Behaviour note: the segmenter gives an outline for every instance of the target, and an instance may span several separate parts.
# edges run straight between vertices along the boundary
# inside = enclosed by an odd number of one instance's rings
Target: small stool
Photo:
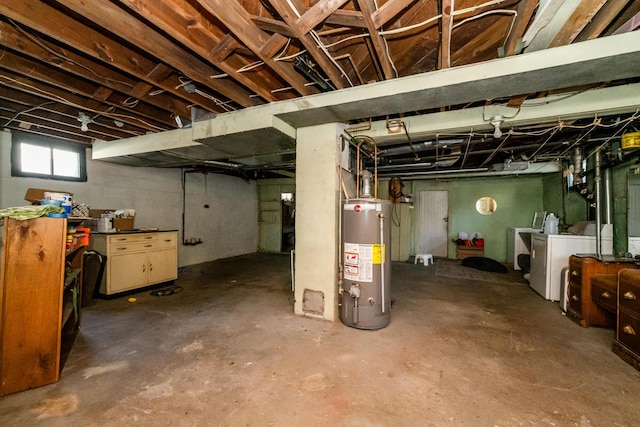
[[[415,257],[414,264],[418,264],[418,261],[421,260],[424,266],[428,266],[429,265],[429,261],[431,261],[431,264],[434,264],[433,258],[432,254],[416,254]]]

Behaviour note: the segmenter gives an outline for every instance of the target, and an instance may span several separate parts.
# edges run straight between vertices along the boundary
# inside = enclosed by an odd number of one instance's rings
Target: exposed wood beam
[[[277,33],[273,33],[269,38],[261,47],[260,52],[261,57],[268,59],[272,58],[286,45],[289,39]]]
[[[55,0],[59,3],[73,10],[108,31],[117,34],[134,34],[139,36],[135,38],[135,43],[150,54],[177,70],[181,71],[185,76],[229,99],[245,107],[251,106],[250,93],[233,82],[210,79],[210,75],[219,74],[220,71],[187,52],[175,43],[168,39],[111,2],[87,2],[83,0]],[[77,29],[78,22],[74,25]]]
[[[383,74],[384,79],[388,80],[394,78],[395,74],[388,53],[386,43],[382,36],[378,34],[377,29],[373,21],[373,14],[375,11],[375,3],[371,0],[357,0],[358,5],[362,11],[364,20],[367,26],[375,54],[374,61],[376,61],[380,64]]]
[[[303,13],[296,23],[300,32],[306,34],[326,19],[326,18],[333,13],[349,0],[319,0],[317,3]]]
[[[84,110],[93,114],[104,114],[122,121],[127,121],[127,119],[135,117],[129,111],[120,107],[114,107],[112,111],[107,112],[107,107],[98,101],[90,99],[80,95],[77,95],[52,85],[25,78],[22,73],[15,73],[5,70],[0,76],[0,83],[16,90],[37,96],[47,100],[58,102],[79,110]],[[166,124],[151,118],[134,120],[137,126],[153,131],[164,130],[171,128]],[[136,110],[135,118],[140,116]]]
[[[439,11],[441,16],[440,21],[440,29],[441,27],[440,35],[438,59],[438,69],[450,68],[451,64],[451,37],[453,20],[452,16],[454,4],[454,0],[440,0],[441,11]]]
[[[280,34],[284,36],[294,38],[295,34],[287,24],[279,20],[266,17],[258,16],[250,16],[251,19],[256,26],[260,29],[267,32]]]
[[[516,48],[519,42],[522,38],[533,16],[538,4],[538,0],[521,0],[518,4],[516,10],[517,15],[516,20],[505,44],[504,51],[505,49],[505,56],[510,56],[516,54]]]
[[[305,81],[290,65],[265,56],[261,53],[263,48],[269,41],[270,35],[259,28],[251,19],[251,17],[245,9],[237,1],[213,0],[198,0],[199,3],[210,13],[222,22],[243,43],[257,56],[279,75],[301,95],[306,95],[310,93],[309,89],[305,85]]]
[[[224,61],[226,58],[232,54],[234,50],[235,50],[241,46],[239,42],[230,34],[226,34],[213,48],[210,53],[211,58],[215,61],[220,62]]]
[[[316,41],[309,35],[302,32],[296,24],[302,9],[301,5],[297,4],[295,12],[291,8],[286,0],[268,0],[270,4],[274,7],[280,16],[292,29],[295,35],[300,41],[316,63],[324,72],[332,82],[335,87],[340,89],[346,87],[343,77],[337,67],[318,46]],[[292,0],[294,5],[297,3],[296,0]]]
[[[116,131],[112,129],[106,128],[99,124],[94,122],[90,127],[88,132],[82,132],[78,121],[76,117],[56,116],[49,114],[43,115],[36,112],[28,111],[31,109],[25,109],[23,114],[19,111],[13,112],[7,111],[8,115],[0,111],[0,123],[7,123],[11,121],[7,126],[25,129],[20,123],[27,123],[42,130],[47,129],[51,131],[60,131],[71,136],[76,136],[106,139],[113,139],[126,138],[131,136],[131,134]],[[13,120],[17,113],[17,118]],[[143,134],[141,132],[136,135]]]
[[[122,73],[116,72],[113,68],[104,66],[72,51],[62,49],[21,29],[20,30],[4,21],[0,21],[0,42],[5,46],[32,58],[48,64],[52,67],[63,70],[85,79],[99,82],[105,86],[165,110],[188,117],[189,113],[188,104],[178,97],[171,96],[165,92],[156,96],[146,96],[152,85],[145,83],[147,90],[142,91],[138,88],[139,82]]]
[[[19,120],[23,115],[28,114],[38,115],[46,119],[57,120],[63,120],[65,117],[77,124],[77,115],[79,110],[70,108],[66,105],[54,101],[48,100],[42,97],[4,86],[0,86],[0,111],[2,109],[13,112],[12,118]],[[129,137],[143,134],[148,130],[138,127],[139,122],[132,123],[132,121],[122,117],[120,121],[124,123],[124,127],[115,129],[124,137]],[[100,119],[103,125],[107,117],[102,115]]]
[[[127,96],[117,93],[110,89],[76,78],[58,70],[54,70],[40,63],[32,61],[6,50],[3,55],[2,66],[5,70],[12,70],[19,77],[25,70],[29,70],[28,77],[21,77],[19,81],[31,84],[35,81],[45,83],[57,88],[62,88],[74,95],[80,95],[114,107],[129,110],[133,113],[164,123],[173,127],[174,123],[171,119],[171,113],[143,103],[138,102],[132,109],[125,106],[129,100]]]
[[[588,40],[599,37],[629,3],[629,1],[617,0],[619,1],[607,1],[593,18],[582,30],[574,40],[574,42],[579,42]]]
[[[598,12],[607,1],[608,0],[582,0],[560,31],[556,35],[548,47],[550,48],[569,44],[573,42],[574,40],[582,30]]]
[[[380,5],[379,9],[372,13],[371,17],[375,28],[379,29],[387,23],[394,18],[406,8],[417,0],[389,0],[381,6]]]
[[[204,58],[214,59],[211,55],[210,45],[217,43],[217,38],[206,27],[199,12],[185,1],[165,0],[161,2],[152,0],[118,0],[126,5],[165,31],[185,46],[197,53]],[[267,85],[259,83],[245,74],[237,72],[237,68],[223,61],[218,61],[211,65],[219,68],[231,78],[249,89],[268,101],[278,100],[270,91]],[[180,20],[175,17],[179,15]],[[176,11],[180,11],[178,15]]]
[[[195,94],[189,94],[171,85],[148,80],[147,74],[158,64],[153,62],[95,30],[78,22],[58,11],[38,1],[32,0],[23,0],[19,2],[0,2],[0,14],[8,17],[15,21],[62,42],[93,58],[150,83],[159,87],[168,92],[186,99],[205,109],[211,109],[213,103],[206,99]],[[55,22],[56,26],[51,26],[48,22]]]

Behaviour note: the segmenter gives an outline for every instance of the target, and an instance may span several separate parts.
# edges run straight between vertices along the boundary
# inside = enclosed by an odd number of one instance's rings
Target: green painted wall
[[[467,178],[443,180],[425,180],[405,181],[403,193],[413,195],[414,209],[401,208],[401,225],[392,227],[393,245],[400,245],[400,248],[392,247],[393,260],[406,262],[410,256],[415,254],[416,226],[420,191],[437,190],[446,190],[449,195],[449,239],[448,258],[456,258],[456,246],[454,240],[460,232],[479,232],[485,237],[485,256],[504,262],[506,258],[506,237],[508,227],[527,227],[531,225],[534,212],[544,210],[543,201],[543,178],[538,176],[510,176],[497,178]],[[492,215],[481,215],[475,209],[476,200],[489,195],[497,201],[497,209]],[[379,194],[381,198],[388,198],[388,181],[381,180]]]

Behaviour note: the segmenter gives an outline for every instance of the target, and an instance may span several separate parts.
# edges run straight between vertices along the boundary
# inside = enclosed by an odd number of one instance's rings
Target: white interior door
[[[438,257],[447,257],[448,241],[448,191],[420,191],[419,196],[418,235],[416,253],[424,254],[428,253]]]

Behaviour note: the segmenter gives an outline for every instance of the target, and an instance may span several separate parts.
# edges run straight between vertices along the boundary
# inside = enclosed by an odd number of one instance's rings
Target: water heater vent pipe
[[[361,164],[360,155],[361,149],[361,145],[366,142],[373,148],[374,174],[374,193],[373,197],[377,198],[378,183],[377,172],[377,158],[378,150],[374,140],[370,137],[362,135],[352,138],[355,139],[357,138],[362,140],[357,144],[356,179],[356,198],[360,198],[360,186]]]

